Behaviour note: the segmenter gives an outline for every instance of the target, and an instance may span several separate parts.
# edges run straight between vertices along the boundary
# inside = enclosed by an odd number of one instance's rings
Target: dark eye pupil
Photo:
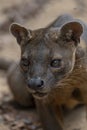
[[[52,60],[51,65],[51,67],[60,67],[61,65],[61,59],[54,59],[56,60]]]
[[[29,65],[29,61],[28,60],[23,58],[21,61],[21,64],[26,67],[27,66]]]

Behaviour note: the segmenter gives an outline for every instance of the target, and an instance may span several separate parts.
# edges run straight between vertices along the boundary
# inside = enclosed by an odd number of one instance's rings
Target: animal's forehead
[[[43,58],[48,56],[52,57],[51,56],[56,54],[54,53],[59,53],[59,54],[63,53],[64,49],[65,51],[66,49],[65,47],[61,45],[61,42],[58,38],[60,34],[58,30],[52,29],[51,29],[47,31],[41,30],[34,32],[33,36],[33,40],[32,38],[30,42],[29,40],[29,42],[25,47],[23,50],[23,55],[27,55],[25,56],[28,57],[32,56],[32,58],[34,57]],[[56,43],[54,38],[55,38],[56,35],[57,37],[57,43]]]
[[[42,28],[44,29],[40,29],[32,31],[32,40],[31,38],[32,42],[36,41],[34,42],[39,43],[41,41],[45,40],[56,39],[57,38],[58,39],[60,35],[60,28],[52,28],[48,29],[46,28]]]
[[[48,55],[49,55],[51,50],[50,49],[44,42],[39,42],[36,44],[28,44],[25,49],[23,55],[24,56],[26,56],[26,58],[29,57],[31,57],[35,59],[40,59],[40,60],[44,58],[48,57]]]
[[[43,31],[45,30],[39,30],[34,32],[33,31],[33,36],[31,40],[32,41],[29,41],[25,47],[24,49],[23,47],[23,52],[27,54],[26,55],[30,56],[29,55],[36,57],[34,56],[41,55],[39,56],[44,55],[48,55],[50,52],[51,48],[51,44],[50,37],[49,39],[46,35],[47,33]]]

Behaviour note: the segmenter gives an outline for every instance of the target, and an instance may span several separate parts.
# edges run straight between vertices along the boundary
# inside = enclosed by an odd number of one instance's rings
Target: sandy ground
[[[86,23],[87,17],[86,13],[87,11],[87,2],[86,0],[80,1],[82,0],[50,0],[48,5],[47,3],[43,9],[44,10],[40,10],[39,14],[37,16],[33,17],[32,18],[27,20],[26,23],[22,24],[29,28],[33,29],[43,27],[47,25],[52,21],[58,16],[61,14],[67,13],[72,14],[72,15],[85,21]],[[15,40],[10,34],[9,36],[9,31],[8,33],[2,34],[0,36],[0,57],[2,57],[8,59],[18,60],[20,56],[20,49],[18,45],[17,45]],[[74,110],[70,112],[67,115],[65,119],[65,122],[66,130],[87,130],[86,117],[85,107],[81,107],[79,108]],[[7,15],[2,12],[4,8],[10,8],[11,6],[20,4],[23,0],[14,0],[16,1],[8,0],[0,0],[0,23],[4,22],[7,18]],[[2,98],[3,100],[3,95],[8,94],[6,95],[11,95],[9,90],[8,87],[6,80],[6,74],[1,71],[0,74],[0,102]],[[5,125],[0,119],[0,130],[9,130],[9,124],[7,124]],[[32,0],[24,0],[29,2]],[[28,130],[27,128],[26,130]]]

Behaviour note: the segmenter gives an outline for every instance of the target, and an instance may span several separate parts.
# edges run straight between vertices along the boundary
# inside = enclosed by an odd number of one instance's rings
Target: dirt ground
[[[8,0],[0,0],[0,57],[11,60],[15,60],[15,61],[19,60],[20,56],[20,49],[15,40],[10,34],[8,29],[11,23],[13,22],[17,22],[22,24],[28,28],[33,29],[40,28],[46,26],[58,16],[65,13],[71,14],[76,17],[81,19],[86,22],[87,20],[87,1],[85,0],[36,0],[14,0],[16,1]],[[15,103],[14,104],[13,99],[6,80],[6,72],[0,71],[0,130],[42,130],[41,124],[38,118],[38,116],[36,110],[32,108],[22,108]],[[86,116],[85,107],[81,106],[67,113],[65,117],[65,122],[66,130],[87,130]]]

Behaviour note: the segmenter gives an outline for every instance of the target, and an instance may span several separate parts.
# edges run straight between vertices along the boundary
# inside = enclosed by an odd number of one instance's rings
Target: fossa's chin
[[[47,97],[49,95],[47,93],[35,92],[34,94],[33,92],[33,97],[37,99],[42,99]]]

